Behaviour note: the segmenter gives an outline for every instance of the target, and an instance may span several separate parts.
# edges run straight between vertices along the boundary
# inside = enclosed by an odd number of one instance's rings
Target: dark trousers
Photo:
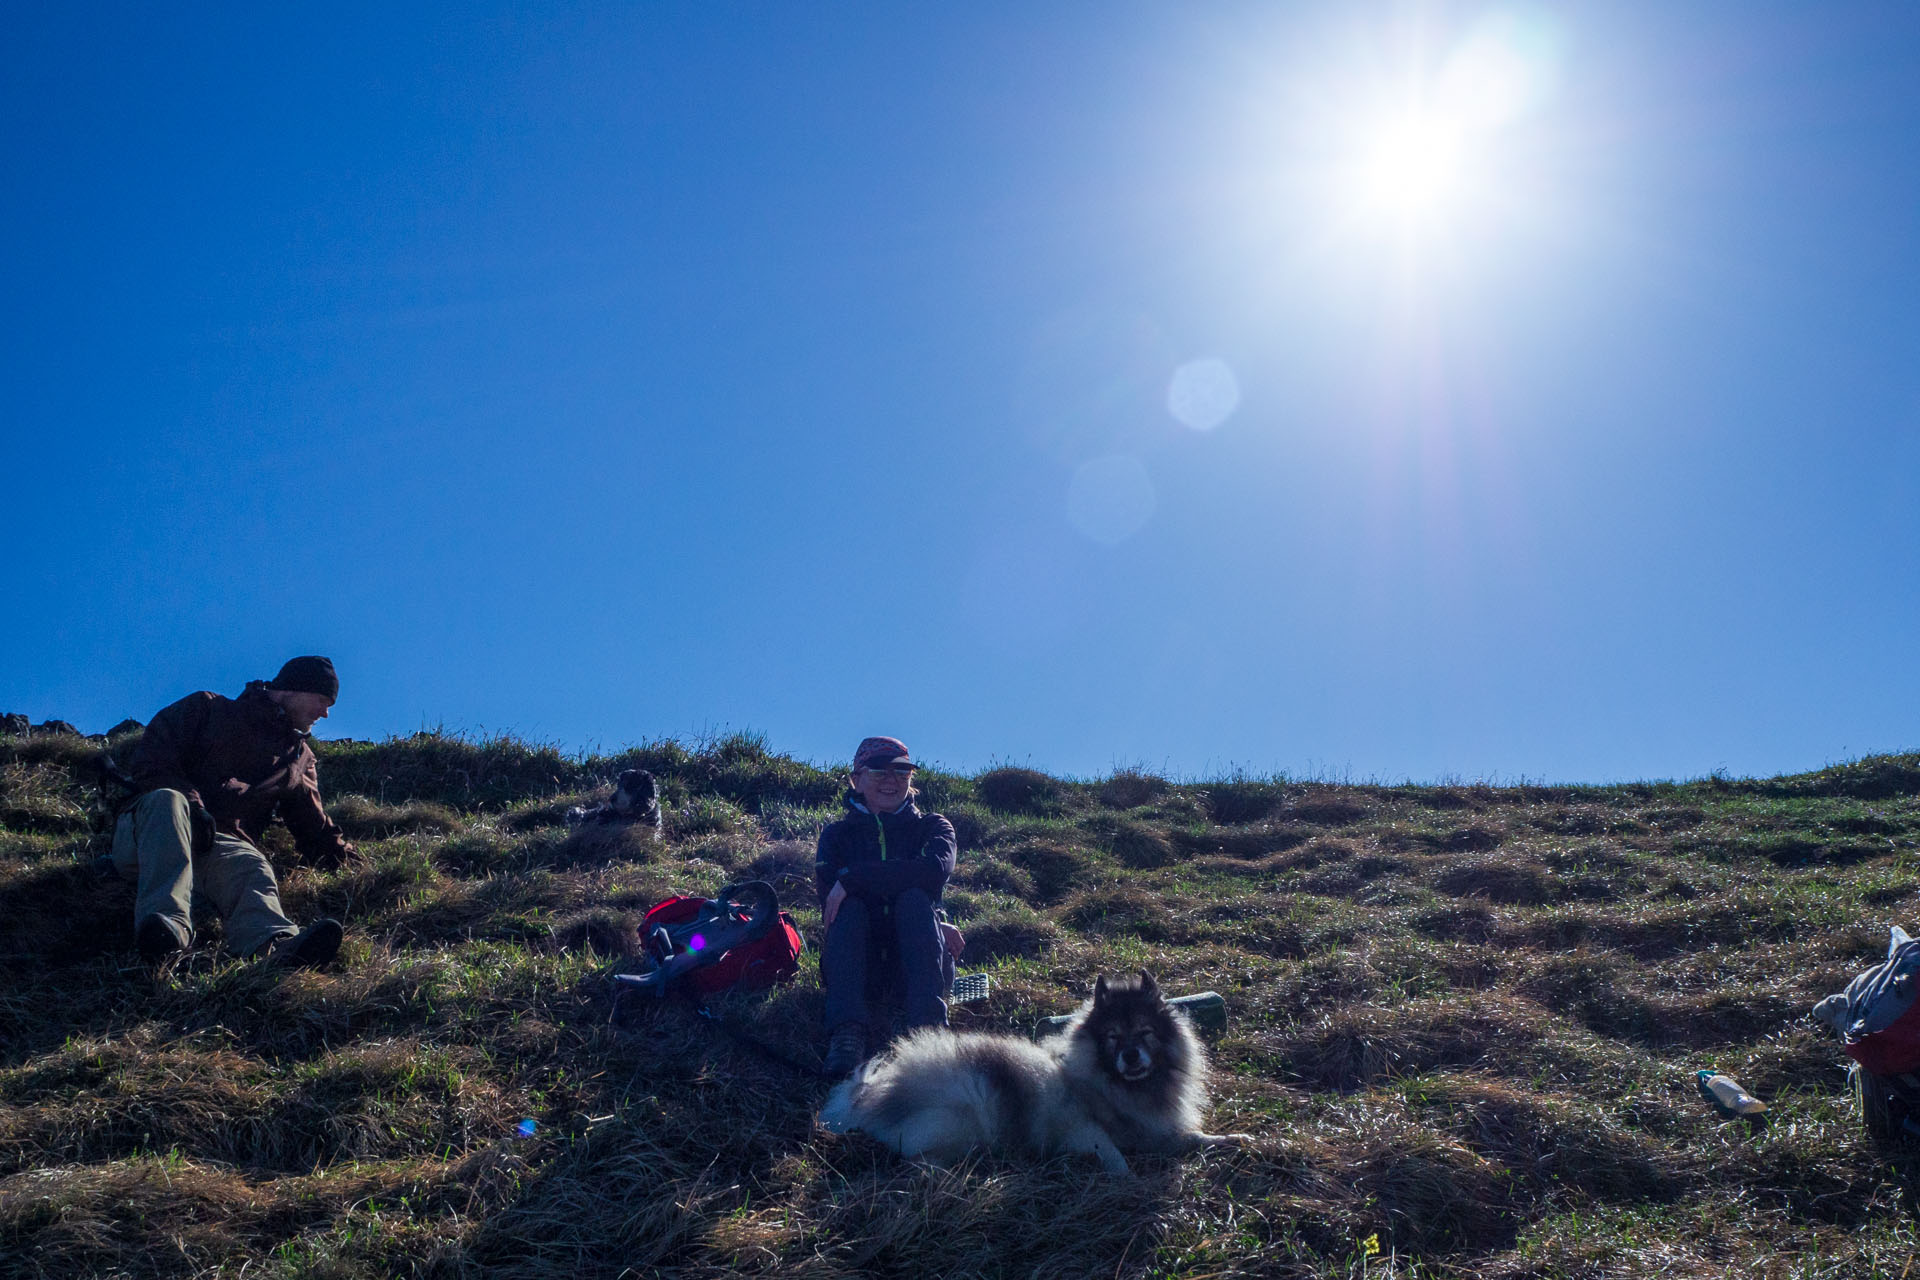
[[[843,902],[826,934],[821,963],[825,995],[825,1022],[829,1032],[848,1022],[866,1025],[872,1033],[886,1031],[871,1026],[868,1002],[871,987],[900,990],[904,1003],[904,1020],[908,1028],[946,1024],[944,950],[932,899],[922,890],[910,889],[900,894],[883,910],[865,899],[850,896]],[[893,976],[870,971],[876,952],[892,951],[899,982],[884,981]],[[894,944],[890,949],[879,945],[889,940]]]

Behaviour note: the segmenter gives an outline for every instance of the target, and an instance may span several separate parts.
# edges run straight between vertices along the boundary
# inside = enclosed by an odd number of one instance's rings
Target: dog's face
[[[1142,969],[1137,978],[1125,977],[1110,982],[1104,975],[1096,981],[1092,1010],[1084,1027],[1097,1039],[1102,1067],[1130,1084],[1143,1082],[1170,1065],[1170,1054],[1175,1051],[1177,1039],[1171,1013],[1150,973]]]
[[[612,803],[613,808],[619,812],[626,812],[636,809],[645,809],[656,800],[657,793],[655,780],[651,774],[643,770],[626,770],[620,775]]]

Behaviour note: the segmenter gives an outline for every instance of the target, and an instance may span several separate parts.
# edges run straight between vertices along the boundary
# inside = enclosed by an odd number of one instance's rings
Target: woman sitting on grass
[[[816,858],[816,883],[826,932],[821,961],[829,1036],[825,1070],[836,1077],[852,1072],[887,1029],[872,1026],[868,1004],[870,984],[901,989],[906,1028],[946,1025],[947,1008],[944,998],[951,975],[936,907],[955,863],[957,848],[953,825],[940,814],[924,814],[914,805],[913,766],[906,744],[891,737],[868,737],[857,748],[844,801],[849,815],[823,829]],[[893,966],[893,973],[875,970],[875,964]]]

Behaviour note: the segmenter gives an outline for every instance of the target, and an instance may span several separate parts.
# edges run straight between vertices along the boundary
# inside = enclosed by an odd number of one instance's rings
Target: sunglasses
[[[886,777],[898,779],[909,779],[914,771],[914,766],[900,766],[880,767],[866,766],[863,771],[874,777]]]

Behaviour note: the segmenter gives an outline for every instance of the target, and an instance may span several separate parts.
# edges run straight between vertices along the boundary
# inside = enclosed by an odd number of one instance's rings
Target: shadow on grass
[[[8,922],[6,939],[0,952],[0,971],[35,975],[37,981],[49,965],[71,964],[121,950],[131,955],[133,943],[132,922],[133,886],[114,875],[101,875],[89,866],[64,861],[17,871],[0,881]]]

